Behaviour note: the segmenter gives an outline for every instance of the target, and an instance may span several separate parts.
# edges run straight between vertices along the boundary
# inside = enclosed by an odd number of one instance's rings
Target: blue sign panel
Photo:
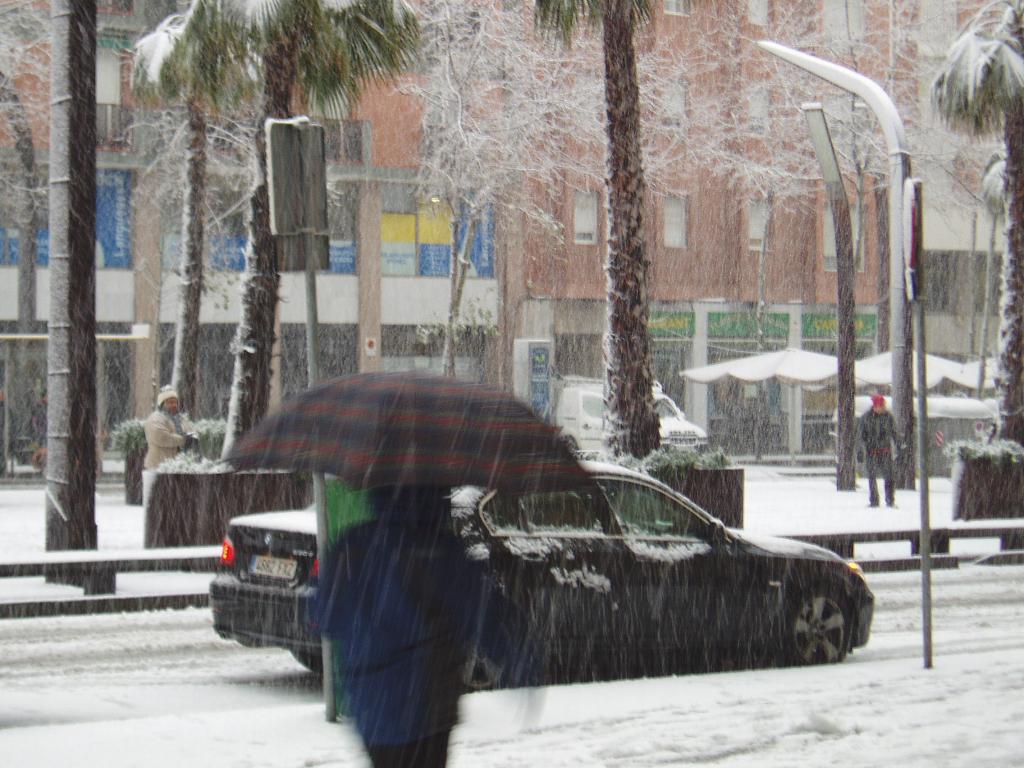
[[[450,275],[451,253],[451,248],[449,244],[421,243],[419,247],[419,275],[426,276],[442,277]]]
[[[36,262],[38,266],[43,267],[48,266],[49,260],[49,232],[48,228],[41,228],[38,234],[36,254]]]
[[[356,247],[354,241],[344,241],[332,240],[329,244],[329,260],[328,271],[332,273],[345,274],[356,274]]]
[[[489,205],[481,212],[471,254],[471,263],[473,264],[475,276],[485,278],[494,278],[494,223],[493,206]]]
[[[222,270],[245,271],[245,252],[247,244],[247,237],[240,235],[216,235],[211,238],[210,247],[210,263],[213,268]]]
[[[99,267],[116,268],[128,268],[132,267],[131,248],[131,191],[132,175],[130,171],[114,170],[99,170],[97,174],[96,195],[96,241],[97,245],[96,262]]]

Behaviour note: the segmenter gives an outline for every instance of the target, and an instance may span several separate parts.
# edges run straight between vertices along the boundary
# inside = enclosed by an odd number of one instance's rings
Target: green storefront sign
[[[675,313],[671,312],[653,311],[650,314],[649,324],[650,336],[657,338],[693,338],[695,331],[695,312],[681,312]]]
[[[708,338],[731,339],[755,339],[757,334],[757,319],[755,314],[742,312],[710,312],[707,317],[708,325]],[[786,339],[789,335],[789,315],[785,313],[770,313],[765,316],[764,337]]]
[[[803,314],[802,319],[802,338],[807,339],[836,339],[838,322],[835,314]],[[877,316],[873,314],[857,314],[855,318],[855,336],[859,339],[874,339],[877,331]]]

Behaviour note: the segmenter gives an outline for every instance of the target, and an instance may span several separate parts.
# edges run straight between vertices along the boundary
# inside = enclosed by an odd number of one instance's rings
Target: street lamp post
[[[889,165],[889,256],[890,342],[892,354],[892,406],[900,447],[897,458],[896,483],[899,488],[914,489],[914,445],[910,345],[912,330],[904,285],[903,242],[903,217],[901,209],[905,180],[909,174],[909,155],[902,121],[889,95],[875,82],[853,70],[770,41],[760,41],[756,44],[767,52],[792,64],[860,98],[873,112],[881,127],[887,145]]]
[[[831,211],[835,238],[837,283],[837,452],[836,481],[838,490],[856,490],[854,459],[856,434],[854,401],[855,329],[854,319],[855,307],[854,285],[855,269],[853,252],[851,219],[848,200],[839,165],[821,104],[811,103],[802,106],[822,173]]]

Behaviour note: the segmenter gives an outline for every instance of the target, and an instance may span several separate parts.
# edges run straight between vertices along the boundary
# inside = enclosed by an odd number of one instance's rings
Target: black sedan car
[[[514,603],[522,609],[546,654],[546,677],[551,681],[613,678],[776,663],[803,664],[837,662],[868,641],[874,598],[859,569],[828,550],[791,540],[747,534],[730,528],[650,476],[607,464],[586,463],[601,491],[545,493],[511,496],[469,487],[455,491],[451,524],[465,543],[467,556],[483,562]],[[215,631],[247,645],[284,647],[311,670],[319,667],[320,643],[310,619],[317,579],[315,515],[312,510],[245,515],[232,520],[223,545],[222,569],[210,586]]]

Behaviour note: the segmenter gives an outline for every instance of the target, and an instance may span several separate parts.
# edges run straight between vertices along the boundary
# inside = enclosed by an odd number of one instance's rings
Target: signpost
[[[320,379],[316,271],[328,267],[328,236],[324,130],[304,117],[287,120],[267,119],[265,126],[268,167],[271,231],[277,238],[281,270],[305,270],[307,362],[308,384],[312,387]],[[327,561],[328,535],[325,482],[323,473],[312,474],[317,524],[318,559],[321,564]],[[334,691],[333,655],[330,640],[322,640],[323,686],[326,721],[334,721],[337,713]]]
[[[906,296],[913,307],[916,330],[917,400],[918,411],[917,430],[920,513],[920,533],[919,550],[921,559],[923,651],[925,668],[932,668],[932,637],[930,523],[927,420],[925,315],[922,292],[923,284],[922,240],[923,236],[922,219],[921,180],[914,178],[905,180],[902,206],[904,221],[904,260]],[[941,431],[935,436],[941,446]]]

